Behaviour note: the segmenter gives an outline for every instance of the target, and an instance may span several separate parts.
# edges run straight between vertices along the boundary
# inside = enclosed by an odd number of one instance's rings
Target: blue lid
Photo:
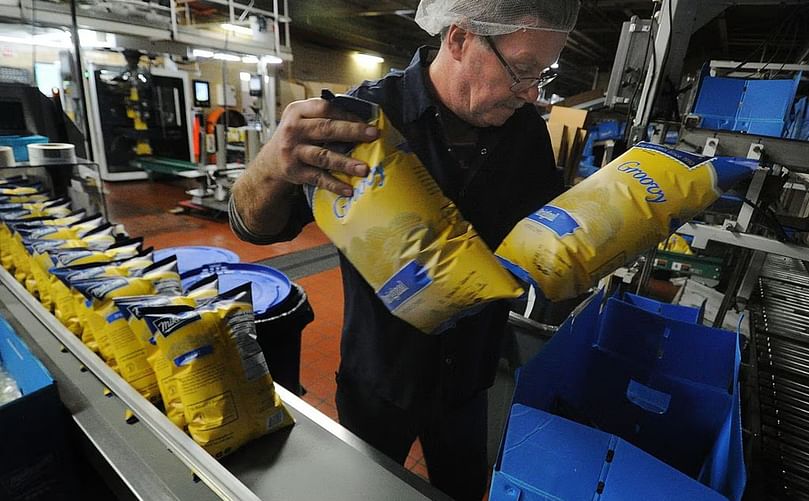
[[[291,292],[291,283],[288,277],[278,270],[265,265],[242,263],[217,263],[204,266],[181,274],[182,286],[186,289],[200,279],[213,274],[218,275],[219,289],[222,293],[249,281],[252,285],[253,304],[256,316],[261,316],[285,300]]]
[[[159,261],[172,255],[177,255],[178,270],[181,274],[188,271],[213,263],[237,263],[241,260],[237,254],[224,248],[204,246],[180,246],[154,250],[154,258],[155,262]]]

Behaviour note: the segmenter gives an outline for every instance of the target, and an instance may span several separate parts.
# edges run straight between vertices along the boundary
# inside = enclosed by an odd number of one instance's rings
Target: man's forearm
[[[245,172],[235,183],[232,190],[232,198],[233,206],[242,223],[251,234],[266,237],[277,235],[285,228],[290,216],[290,208],[295,196],[295,190],[300,188],[284,181],[266,177],[258,178],[256,171],[248,168]]]

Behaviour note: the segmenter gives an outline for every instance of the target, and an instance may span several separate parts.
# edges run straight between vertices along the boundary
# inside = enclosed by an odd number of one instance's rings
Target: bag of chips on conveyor
[[[86,299],[80,292],[72,288],[71,283],[75,281],[106,276],[136,276],[142,274],[143,270],[153,264],[153,256],[151,251],[124,260],[106,264],[93,263],[89,264],[58,268],[50,268],[49,273],[53,279],[51,283],[51,291],[55,317],[77,336],[81,337],[83,328],[82,326],[88,312],[85,305]]]
[[[86,212],[82,209],[71,213],[67,216],[58,218],[48,217],[29,219],[8,219],[3,221],[4,224],[0,224],[0,264],[10,272],[14,272],[13,255],[17,252],[24,252],[24,246],[22,240],[22,236],[18,233],[18,229],[28,229],[39,228],[47,226],[68,226],[82,220],[85,216]]]
[[[490,250],[452,202],[444,196],[436,182],[384,115],[380,113],[375,125],[381,132],[380,139],[355,146],[350,156],[368,164],[372,169],[366,178],[350,177],[337,171],[331,174],[354,187],[353,197],[340,196],[326,190],[308,187],[307,192],[317,224],[370,285],[391,313],[426,333],[439,332],[465,313],[484,303],[500,299],[519,297],[523,292],[515,280],[500,266]]]
[[[55,265],[49,253],[63,249],[76,249],[105,250],[115,244],[116,239],[112,233],[113,229],[111,225],[107,223],[93,228],[89,228],[81,234],[79,238],[60,240],[51,239],[47,240],[23,240],[27,253],[22,259],[29,259],[29,273],[24,282],[25,286],[31,293],[36,295],[45,308],[52,311],[51,290],[51,283],[57,280],[50,276],[48,270]]]
[[[38,202],[10,203],[0,204],[0,219],[4,220],[13,219],[29,219],[48,216],[59,217],[68,215],[70,211],[70,201],[62,198]]]
[[[199,301],[216,297],[218,293],[218,275],[211,275],[198,281],[186,290],[183,296],[154,295],[148,296],[135,296],[115,298],[115,303],[128,323],[133,337],[126,345],[113,345],[116,358],[120,360],[126,356],[140,363],[144,362],[153,371],[167,417],[180,428],[186,428],[186,422],[177,382],[175,378],[171,363],[161,352],[143,316],[142,310],[146,308],[169,305],[195,307]]]
[[[0,197],[33,195],[43,193],[43,189],[40,184],[24,185],[16,185],[12,182],[9,181],[5,182],[0,181]]]
[[[652,248],[686,222],[717,200],[721,193],[736,183],[752,175],[758,164],[748,160],[722,157],[712,158],[678,151],[654,144],[640,143],[515,226],[495,252],[508,269],[521,279],[536,286],[552,302],[573,297],[585,292],[600,279],[645,251]]]
[[[35,191],[33,192],[27,192],[24,194],[6,194],[4,195],[0,194],[0,204],[34,203],[40,202],[44,202],[50,199],[50,197],[47,193]]]
[[[188,431],[192,438],[213,456],[219,458],[232,452],[250,440],[293,424],[293,419],[277,395],[262,351],[255,339],[256,335],[251,295],[251,285],[247,283],[193,308],[180,306],[166,306],[142,309],[144,316],[163,355],[171,362],[186,417]]]
[[[128,371],[138,372],[140,368],[120,363],[115,356],[114,343],[125,344],[131,334],[128,323],[114,303],[114,298],[126,296],[164,294],[169,295],[179,295],[183,292],[177,265],[176,256],[170,256],[145,268],[142,275],[123,277],[102,277],[73,281],[72,286],[82,293],[91,302],[90,311],[87,315],[82,338],[89,346],[91,336],[99,353],[109,366],[120,373],[126,380],[131,376],[123,374]],[[156,382],[153,393],[157,394]]]
[[[8,204],[0,205],[0,243],[4,249],[14,250],[14,246],[8,246],[9,242],[13,235],[11,230],[10,225],[28,220],[35,220],[45,218],[60,218],[70,216],[71,212],[69,206],[69,202],[61,199],[39,203],[25,204]],[[2,265],[8,269],[12,269],[15,265],[8,262],[8,254],[0,250],[0,256],[3,258]],[[10,206],[15,206],[9,209]]]
[[[133,257],[139,254],[141,250],[143,241],[142,237],[137,237],[119,241],[107,249],[102,251],[95,251],[84,249],[61,249],[56,252],[51,254],[53,258],[56,267],[73,266],[92,263],[101,264]]]

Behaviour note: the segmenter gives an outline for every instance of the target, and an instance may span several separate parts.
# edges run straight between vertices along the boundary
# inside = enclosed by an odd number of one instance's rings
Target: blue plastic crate
[[[32,499],[69,500],[78,498],[78,488],[73,467],[74,457],[68,446],[66,424],[68,419],[58,395],[55,383],[48,371],[16,334],[10,325],[0,316],[0,359],[5,369],[16,381],[23,396],[0,406],[0,443],[3,451],[14,451],[8,454],[0,454],[0,500],[19,501]]]
[[[29,161],[27,146],[29,144],[42,143],[46,143],[50,140],[47,137],[39,135],[20,136],[18,135],[7,135],[5,136],[0,136],[0,146],[8,146],[12,147],[14,156],[17,162]]]
[[[656,300],[630,293],[625,293],[623,298],[626,303],[631,304],[643,309],[660,315],[667,318],[695,324],[702,324],[704,313],[704,307],[698,308],[661,302]]]
[[[493,473],[490,499],[523,501],[546,500],[663,500],[680,499],[694,501],[725,500],[720,494],[681,473],[618,437],[540,410],[516,403],[512,408],[507,427],[499,469]]]
[[[793,79],[777,79],[767,80],[724,77],[712,77],[707,74],[703,74],[693,112],[702,117],[702,128],[737,131],[752,134],[778,137],[784,136],[789,122],[789,114],[792,109],[802,72],[798,72]]]
[[[603,295],[599,293],[576,315],[566,321],[538,355],[519,370],[513,402],[567,420],[592,431],[615,436],[659,460],[672,471],[658,480],[660,493],[666,491],[670,477],[698,482],[731,499],[740,500],[746,481],[742,448],[738,377],[741,358],[737,334],[669,318],[612,297],[601,310]],[[550,472],[525,481],[540,492],[560,483],[589,482],[586,470],[577,469],[569,476],[562,476],[545,462],[528,458],[533,469]],[[504,462],[508,443],[504,442],[496,471],[507,477],[514,475],[513,462]],[[558,453],[572,461],[579,453],[564,446],[568,439],[560,440]],[[643,480],[629,476],[621,480],[627,493],[643,487],[631,483]],[[491,499],[509,499],[493,487]],[[524,440],[535,441],[539,438],[526,436]],[[642,496],[637,499],[662,499]]]

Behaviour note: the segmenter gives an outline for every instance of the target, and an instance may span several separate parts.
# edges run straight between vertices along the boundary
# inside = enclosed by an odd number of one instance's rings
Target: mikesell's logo
[[[167,336],[176,331],[183,326],[198,320],[201,318],[197,313],[192,315],[173,316],[156,319],[153,323],[155,327],[163,336]]]

